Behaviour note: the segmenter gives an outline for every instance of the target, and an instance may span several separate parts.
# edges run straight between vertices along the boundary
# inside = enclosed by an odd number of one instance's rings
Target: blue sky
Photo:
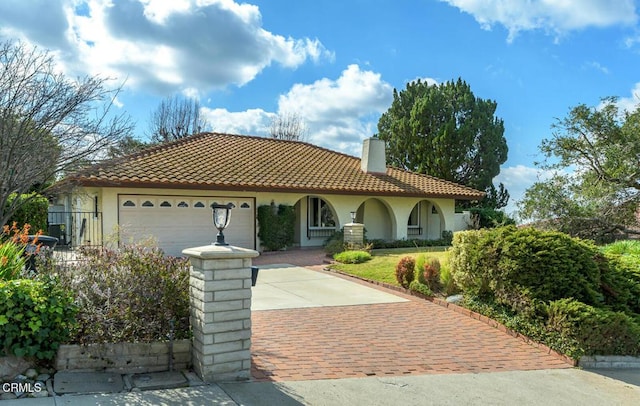
[[[0,4],[0,35],[3,40],[18,39],[51,51],[67,76],[98,75],[113,78],[113,86],[125,83],[117,108],[129,113],[137,123],[136,135],[146,136],[149,116],[163,98],[179,93],[199,98],[203,115],[216,131],[266,136],[271,119],[277,114],[297,113],[307,124],[308,142],[359,157],[362,140],[376,133],[377,119],[391,105],[393,89],[403,90],[407,82],[420,78],[440,83],[462,77],[476,96],[498,102],[497,116],[503,118],[510,156],[496,181],[504,182],[512,196],[509,212],[524,190],[541,175],[534,165],[540,140],[551,135],[550,125],[577,104],[598,105],[601,97],[616,95],[627,109],[635,105],[640,94],[640,48],[639,1],[627,0],[394,0],[327,0],[321,1],[269,0],[240,3],[229,0],[3,0]]]

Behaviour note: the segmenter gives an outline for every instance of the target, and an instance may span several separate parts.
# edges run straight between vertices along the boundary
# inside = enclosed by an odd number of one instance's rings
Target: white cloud
[[[279,113],[291,112],[299,114],[309,127],[309,142],[319,145],[336,147],[346,153],[359,156],[361,151],[361,143],[363,139],[376,133],[376,127],[379,115],[391,106],[393,87],[382,79],[379,73],[363,70],[356,64],[348,66],[335,81],[326,77],[311,84],[296,84],[284,95],[279,97]]]
[[[418,81],[419,80],[424,83],[428,84],[430,86],[438,85],[439,83],[437,80],[429,77],[418,77],[414,79],[407,82],[409,83],[413,83]]]
[[[228,110],[220,108],[212,109],[203,106],[200,111],[203,118],[211,125],[212,131],[226,133],[246,135],[253,135],[264,136],[268,135],[271,121],[276,114],[267,112],[261,109],[251,109],[240,112],[229,112]]]
[[[585,67],[589,68],[594,69],[604,74],[608,74],[610,73],[609,69],[605,66],[601,65],[599,62],[592,61],[585,64]]]
[[[391,105],[393,87],[381,79],[381,75],[371,71],[362,71],[358,65],[350,65],[342,72],[340,77],[336,79],[323,78],[311,84],[295,84],[287,93],[280,96],[278,112],[267,112],[261,109],[255,109],[239,112],[230,112],[225,109],[216,109],[202,108],[201,112],[204,118],[211,123],[215,131],[265,136],[269,134],[270,121],[279,114],[296,114],[303,120],[308,130],[307,142],[359,157],[363,139],[371,136],[377,132],[376,126],[380,115]]]
[[[483,29],[490,30],[494,25],[499,24],[503,26],[509,31],[508,39],[510,43],[521,31],[540,30],[559,36],[569,31],[590,27],[604,27],[616,25],[631,25],[636,23],[637,17],[634,0],[510,0],[441,0],[473,16]]]
[[[640,101],[640,82],[638,82],[630,92],[630,97],[625,97],[618,99],[618,106],[622,109],[630,112],[638,108]]]
[[[0,1],[0,34],[10,37],[17,37],[50,49],[61,56],[61,62],[70,73],[81,74],[103,75],[127,80],[128,85],[155,89],[156,93],[167,94],[188,89],[200,89],[201,93],[233,84],[241,86],[251,81],[264,69],[273,63],[294,69],[308,60],[316,61],[334,58],[318,39],[284,37],[263,29],[260,11],[257,6],[228,0],[182,0],[178,1],[148,0],[115,1],[107,0],[60,0],[56,1],[36,0],[41,6],[35,8],[33,2],[17,1]],[[47,9],[47,19],[42,19],[33,9]]]

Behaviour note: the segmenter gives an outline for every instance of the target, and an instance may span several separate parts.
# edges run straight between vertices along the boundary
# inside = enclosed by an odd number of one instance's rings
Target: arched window
[[[408,219],[407,225],[410,227],[419,227],[420,225],[420,220],[421,204],[419,201],[414,207],[412,210]]]
[[[310,228],[335,228],[336,224],[332,210],[328,203],[319,197],[309,197],[308,204],[308,219]]]

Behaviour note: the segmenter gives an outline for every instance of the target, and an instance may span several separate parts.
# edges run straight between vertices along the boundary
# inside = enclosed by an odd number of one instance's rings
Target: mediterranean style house
[[[84,245],[99,245],[112,233],[119,242],[130,242],[152,237],[167,255],[180,255],[184,248],[210,244],[218,231],[213,227],[210,205],[215,202],[220,204],[233,203],[230,225],[225,231],[226,241],[233,245],[260,250],[256,213],[259,206],[272,204],[293,206],[296,214],[295,245],[301,247],[320,246],[326,238],[352,221],[353,211],[357,223],[363,223],[368,239],[440,239],[444,230],[456,231],[467,227],[460,214],[455,213],[455,200],[480,200],[484,193],[470,188],[429,176],[385,166],[385,142],[374,137],[364,140],[361,159],[302,142],[259,137],[213,133],[202,133],[173,142],[153,147],[131,155],[94,165],[66,178],[62,183],[74,187],[58,195],[49,212],[50,233],[62,237],[61,244]]]

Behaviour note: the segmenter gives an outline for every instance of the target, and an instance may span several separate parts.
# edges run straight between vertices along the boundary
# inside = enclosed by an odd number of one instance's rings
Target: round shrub
[[[415,277],[414,268],[415,270],[415,260],[413,257],[408,256],[401,258],[397,265],[396,264],[395,273],[397,282],[404,288],[408,288],[411,283]]]
[[[346,247],[343,238],[343,232],[337,232],[331,238],[327,240],[323,246],[324,251],[328,254],[333,255],[345,251]]]
[[[365,251],[343,251],[345,252],[338,253],[333,256],[334,260],[343,263],[356,264],[365,262],[371,259],[371,254]]]

